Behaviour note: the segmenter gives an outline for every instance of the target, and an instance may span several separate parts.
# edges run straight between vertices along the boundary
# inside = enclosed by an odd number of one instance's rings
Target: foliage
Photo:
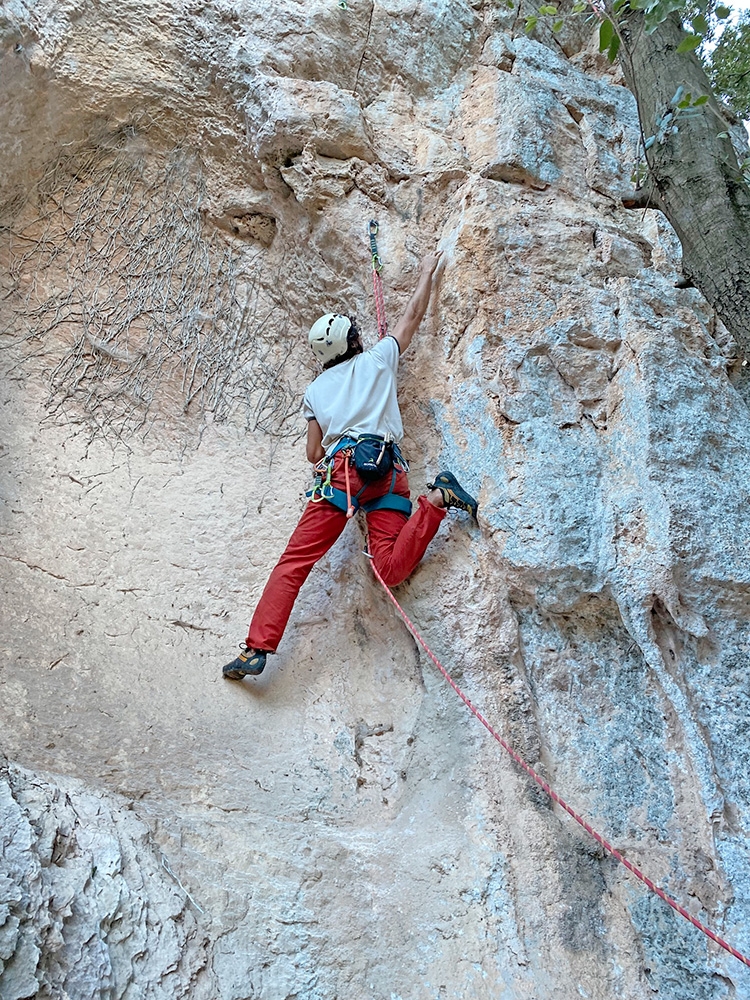
[[[726,25],[713,52],[708,44],[714,39],[717,27],[733,13],[729,7],[714,0],[584,0],[576,0],[571,10],[564,13],[562,3],[546,3],[539,7],[537,13],[526,17],[525,29],[528,34],[535,29],[541,18],[554,18],[550,26],[553,32],[560,31],[564,21],[560,14],[595,16],[599,18],[599,52],[606,53],[610,62],[614,62],[619,52],[621,41],[618,22],[623,15],[635,10],[643,11],[647,34],[653,32],[672,13],[679,13],[686,34],[677,47],[677,52],[685,53],[696,52],[704,63],[706,72],[717,95],[726,99],[735,112],[745,119],[750,119],[750,13],[744,13],[736,26]],[[681,85],[663,115],[656,117],[656,133],[643,139],[642,155],[656,143],[664,143],[679,127],[681,120],[694,113],[709,101],[709,94],[688,94]],[[639,187],[645,176],[646,167],[642,157],[636,165],[632,180]],[[750,171],[750,156],[739,165],[744,172]]]
[[[562,29],[565,16],[580,15],[591,16],[593,11],[599,18],[599,51],[607,54],[609,62],[614,62],[619,52],[620,40],[617,24],[619,17],[632,10],[643,10],[647,32],[653,32],[672,11],[679,13],[686,32],[676,51],[685,53],[697,51],[703,60],[712,85],[717,95],[725,98],[736,113],[746,120],[750,119],[750,12],[743,12],[737,25],[726,25],[715,48],[711,52],[710,45],[716,35],[717,29],[731,14],[731,8],[714,0],[602,0],[577,0],[568,12],[557,1],[543,4],[525,19],[525,31],[530,34],[542,19],[548,19],[553,33]],[[692,106],[703,102],[699,99]]]
[[[620,48],[620,39],[617,28],[618,18],[630,11],[639,10],[643,12],[647,32],[652,32],[673,12],[679,13],[685,27],[686,35],[678,47],[678,52],[690,52],[698,49],[713,38],[717,25],[730,17],[731,8],[714,0],[587,0],[576,0],[570,13],[574,15],[589,14],[593,11],[600,17],[599,36],[599,50],[607,53],[610,62],[614,62]],[[562,28],[564,21],[560,15],[564,14],[562,4],[555,3],[542,4],[536,13],[526,17],[525,29],[528,34],[536,28],[540,18],[555,17],[551,27],[555,33]],[[734,61],[734,54],[739,38],[738,32],[728,27],[725,32],[727,36],[726,49],[733,55],[724,57],[731,65],[727,72],[731,80],[740,74],[738,68],[743,58],[745,69],[748,64],[748,48],[737,51],[737,66]],[[743,45],[750,45],[750,28],[741,36]],[[746,87],[750,87],[746,73],[743,77]]]
[[[745,120],[750,120],[750,12],[744,12],[736,26],[730,25],[726,27],[718,44],[708,60],[708,72],[712,85],[716,92],[725,98],[736,113]]]

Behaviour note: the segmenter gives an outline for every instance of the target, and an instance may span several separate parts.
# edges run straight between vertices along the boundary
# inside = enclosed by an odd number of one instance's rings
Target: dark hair
[[[345,353],[335,358],[324,365],[322,369],[326,370],[331,368],[350,359],[363,352],[363,348],[358,327],[354,316],[349,316],[350,323],[350,327],[347,333],[347,349]]]

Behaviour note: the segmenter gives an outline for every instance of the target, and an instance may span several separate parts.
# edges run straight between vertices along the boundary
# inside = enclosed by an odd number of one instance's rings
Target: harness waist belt
[[[377,510],[384,509],[396,510],[410,516],[412,512],[412,504],[409,498],[391,492],[361,504],[356,495],[350,499],[356,510],[362,509],[367,513]],[[331,487],[324,499],[346,513],[348,509],[346,492],[335,487]]]
[[[347,491],[334,487],[330,480],[335,454],[326,457],[327,469],[327,478],[323,480],[322,472],[317,475],[314,487],[305,494],[314,503],[326,501],[350,516],[361,508],[367,513],[377,510],[386,509],[398,511],[409,517],[412,512],[412,504],[408,498],[394,492],[396,477],[396,466],[392,467],[390,487],[387,493],[363,503],[358,499],[369,484],[365,483],[354,496],[349,496],[347,478]],[[337,451],[347,446],[339,444]],[[349,457],[345,457],[345,462],[349,461]],[[343,439],[345,442],[352,439]]]
[[[354,448],[358,442],[359,439],[348,436],[345,436],[337,442],[330,452],[325,457],[325,461],[331,461],[341,451],[347,448]],[[391,447],[395,461],[402,467],[403,471],[408,472],[409,467],[400,450],[399,446],[394,442],[387,442]],[[378,435],[361,435],[364,438],[379,439]]]

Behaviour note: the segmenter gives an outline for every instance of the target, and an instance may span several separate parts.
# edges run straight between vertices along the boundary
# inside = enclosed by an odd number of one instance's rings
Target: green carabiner
[[[307,494],[307,495],[312,503],[318,503],[323,499],[322,490],[322,476],[316,474],[314,480],[312,489]]]
[[[372,262],[373,270],[379,273],[382,269],[383,265],[378,252],[376,237],[379,230],[379,226],[377,220],[370,220],[368,230],[369,240],[372,257]]]

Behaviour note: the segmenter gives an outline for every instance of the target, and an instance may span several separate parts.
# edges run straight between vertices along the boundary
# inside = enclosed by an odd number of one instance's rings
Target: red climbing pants
[[[275,651],[281,639],[299,591],[314,565],[330,548],[346,526],[347,515],[326,500],[318,502],[309,502],[278,563],[271,574],[253,616],[246,643],[254,649]],[[366,513],[370,552],[376,566],[388,586],[395,586],[407,578],[416,567],[446,514],[445,509],[437,507],[420,495],[416,512],[409,518],[403,513],[391,510],[379,510]],[[362,504],[389,492],[392,478],[389,474],[381,480],[367,486],[358,499]],[[336,456],[332,480],[333,487],[346,490],[344,463],[347,459],[341,453]],[[398,472],[393,490],[401,496],[410,496],[406,473]],[[357,494],[363,484],[352,464],[350,468],[351,494]]]

